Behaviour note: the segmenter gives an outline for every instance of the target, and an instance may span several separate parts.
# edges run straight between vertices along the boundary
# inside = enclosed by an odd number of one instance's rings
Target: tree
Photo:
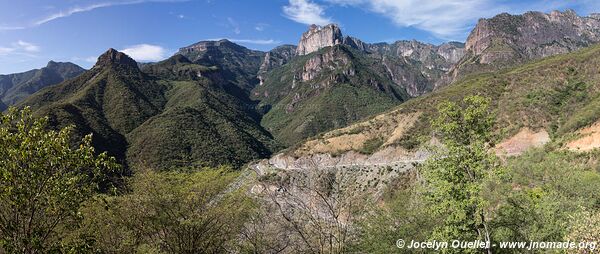
[[[439,116],[432,123],[438,137],[443,145],[435,150],[432,157],[423,165],[422,172],[424,183],[424,191],[433,213],[438,216],[443,217],[443,224],[435,229],[432,237],[437,240],[469,240],[478,239],[491,242],[488,221],[489,216],[486,210],[486,202],[481,195],[482,187],[499,166],[498,160],[493,153],[489,152],[489,142],[491,138],[491,130],[494,120],[488,110],[490,101],[480,96],[467,96],[460,104],[453,102],[442,103],[438,106]],[[447,252],[457,251],[464,253],[470,250],[447,248]],[[477,252],[480,250],[471,250]],[[492,251],[488,248],[488,252]]]
[[[236,179],[239,174],[227,168],[211,169],[207,168],[197,172],[158,172],[150,171],[138,172],[128,181],[131,191],[125,195],[115,196],[102,195],[96,198],[82,210],[85,218],[80,232],[76,232],[72,237],[76,241],[83,239],[93,239],[92,248],[105,253],[224,253],[236,247],[239,233],[248,215],[253,209],[253,202],[245,193],[245,188],[236,187]]]
[[[594,246],[583,246],[580,248],[569,250],[570,253],[597,253],[599,246],[596,244],[600,243],[600,211],[591,211],[587,209],[583,209],[583,211],[573,216],[572,215],[573,223],[570,228],[570,232],[565,238],[565,240],[569,240],[578,243],[595,243]]]
[[[118,168],[114,158],[110,158],[104,153],[97,156],[91,144],[91,135],[86,136],[74,149],[71,145],[71,126],[58,131],[46,130],[47,118],[38,119],[34,118],[29,108],[19,110],[12,108],[0,117],[0,252],[43,253],[58,247],[63,229],[68,229],[78,217],[77,212],[81,204],[96,192],[102,183],[106,183],[108,175],[115,173]]]
[[[422,193],[418,191],[418,182],[414,180],[417,174],[414,170],[410,170],[399,176],[389,185],[383,198],[364,213],[369,214],[361,219],[358,224],[358,241],[353,247],[351,253],[427,253],[431,251],[427,249],[418,249],[398,248],[396,242],[400,239],[421,241],[426,239],[431,235],[432,229],[442,221],[432,215],[428,210],[428,204],[423,198]]]
[[[356,241],[354,227],[359,217],[366,209],[368,194],[361,191],[357,183],[357,178],[350,173],[351,169],[319,168],[317,161],[311,160],[309,168],[302,170],[281,171],[268,177],[263,176],[259,190],[259,197],[263,197],[262,212],[252,222],[257,224],[250,224],[246,226],[244,234],[247,245],[246,249],[254,253],[347,253],[352,242]]]

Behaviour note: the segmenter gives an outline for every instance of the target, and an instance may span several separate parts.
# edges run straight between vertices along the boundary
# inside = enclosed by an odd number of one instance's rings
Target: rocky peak
[[[58,63],[54,61],[52,61],[52,60],[48,62],[46,67],[49,68],[56,68],[58,65]]]
[[[573,51],[600,41],[600,21],[592,16],[588,17],[580,17],[572,10],[567,10],[563,12],[553,11],[548,14],[540,12],[528,12],[521,15],[501,14],[489,19],[481,19],[468,37],[466,43],[466,49],[471,55],[480,56],[482,64],[496,63],[516,60],[529,60]]]
[[[268,52],[266,52],[263,58],[257,77],[259,80],[259,85],[262,85],[264,81],[264,75],[269,71],[276,68],[281,66],[287,63],[295,56],[296,50],[296,46],[292,45],[282,45],[275,48]]]
[[[179,63],[185,63],[183,64],[191,63],[191,61],[187,58],[184,56],[180,54],[176,54],[165,61],[172,65],[175,65]]]
[[[99,57],[97,62],[94,67],[98,67],[115,66],[115,65],[120,66],[124,66],[138,68],[137,62],[128,56],[124,53],[118,51],[112,48],[111,48]]]
[[[344,37],[343,44],[347,45],[353,48],[357,49],[361,51],[368,51],[368,49],[369,45],[363,42],[359,39],[354,37],[349,36],[345,36],[347,37]]]
[[[334,24],[330,24],[323,27],[312,24],[309,28],[310,29],[303,34],[298,44],[296,52],[299,55],[305,55],[317,51],[322,48],[339,44],[343,43],[343,39],[341,31],[338,25]]]
[[[453,64],[458,62],[464,56],[465,52],[465,45],[464,43],[456,42],[448,42],[443,44],[442,44],[437,47],[437,53],[443,57],[449,62]]]
[[[226,39],[222,39],[217,41],[201,41],[186,47],[180,48],[179,54],[184,54],[204,52],[208,51],[217,50],[220,48],[231,48],[235,50],[239,50],[241,51],[248,50],[244,47],[236,44]]]
[[[450,73],[449,78],[444,80],[446,84],[472,73],[491,71],[520,64],[529,61],[559,54],[568,53],[591,45],[600,42],[600,20],[594,13],[587,17],[578,16],[573,10],[567,10],[563,12],[555,11],[548,13],[533,11],[518,15],[503,13],[488,19],[480,19],[468,37],[465,45],[466,51],[465,55]]]

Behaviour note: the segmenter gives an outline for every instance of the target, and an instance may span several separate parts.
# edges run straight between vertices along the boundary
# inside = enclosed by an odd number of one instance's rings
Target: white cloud
[[[16,46],[24,50],[25,51],[32,53],[34,52],[38,52],[40,51],[40,47],[32,43],[27,42],[20,40],[17,43],[16,41]]]
[[[128,55],[137,61],[159,61],[165,59],[167,54],[166,50],[160,46],[147,44],[137,44],[139,45],[134,45],[124,49],[120,50],[122,52]]]
[[[259,23],[255,25],[255,30],[259,31],[260,32],[264,31],[269,25],[264,23]]]
[[[487,18],[503,12],[515,13],[521,13],[532,10],[547,11],[564,8],[567,4],[563,1],[550,0],[538,1],[509,2],[505,1],[489,0],[324,0],[331,4],[342,6],[355,6],[379,14],[388,18],[397,25],[403,27],[414,27],[431,33],[438,38],[457,40],[464,40],[479,18]],[[595,2],[597,0],[582,0],[582,5],[589,5],[586,1]]]
[[[35,57],[34,53],[36,53],[40,51],[40,47],[38,45],[28,42],[26,42],[22,40],[18,40],[18,41],[13,43],[8,47],[4,46],[0,46],[0,56],[13,55],[18,55],[31,57]]]
[[[0,55],[4,55],[14,52],[15,50],[14,48],[4,47],[0,47]]]
[[[332,22],[331,18],[325,16],[325,12],[323,7],[319,5],[308,0],[289,0],[289,4],[283,7],[284,16],[296,22],[309,25],[314,24],[321,25],[325,25]]]
[[[93,63],[97,62],[97,57],[93,56],[89,56],[91,57],[73,57],[72,56],[71,61],[76,62],[82,62]]]
[[[228,16],[227,20],[229,24],[232,28],[234,33],[236,34],[240,34],[241,32],[241,30],[238,24],[233,18],[229,17]]]
[[[127,1],[115,1],[98,3],[92,4],[85,6],[79,6],[73,7],[67,10],[64,10],[51,14],[48,16],[34,22],[34,26],[38,26],[49,22],[58,19],[70,16],[77,13],[86,12],[94,10],[100,8],[123,5],[130,5],[146,3],[151,2],[186,2],[191,0],[129,0]]]
[[[223,38],[215,38],[211,39],[205,39],[205,41],[217,41],[225,39],[235,43],[244,43],[251,44],[264,45],[268,45],[281,44],[282,42],[278,40],[268,39],[241,39]]]
[[[445,39],[463,39],[477,20],[482,17],[487,17],[501,12],[501,7],[490,0],[446,0],[442,1],[438,0],[326,0],[331,3],[346,6],[350,5],[353,6],[363,7],[372,12],[377,13],[389,18],[396,24],[403,27],[413,27],[431,32],[437,37]]]
[[[101,3],[97,4],[93,4],[88,6],[82,7],[74,7],[68,10],[55,13],[52,14],[42,19],[38,20],[34,22],[34,25],[41,25],[54,20],[61,18],[70,16],[77,13],[90,11],[99,8],[112,6],[117,4],[119,3]]]
[[[280,41],[279,41],[271,39],[266,40],[258,39],[227,39],[229,40],[236,43],[246,43],[251,44],[266,45],[279,44],[282,42]]]
[[[18,30],[24,29],[26,27],[18,26],[4,26],[0,25],[0,31]]]

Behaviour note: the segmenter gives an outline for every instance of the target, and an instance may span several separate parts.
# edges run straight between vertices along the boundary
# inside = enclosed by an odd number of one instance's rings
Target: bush
[[[72,241],[81,243],[81,239],[93,239],[93,248],[107,253],[158,253],[223,253],[235,243],[231,241],[237,237],[246,218],[252,210],[252,201],[241,191],[227,189],[239,174],[224,168],[206,169],[199,172],[188,173],[166,172],[143,172],[136,175],[130,180],[131,192],[121,196],[100,196],[86,206],[82,211],[85,218],[81,230],[72,235]]]
[[[47,119],[35,119],[28,108],[20,111],[12,107],[8,112],[0,117],[0,253],[43,253],[60,248],[59,244],[62,235],[77,223],[79,206],[102,187],[108,188],[107,176],[115,173],[118,166],[113,158],[109,158],[105,153],[96,156],[94,149],[91,145],[91,135],[86,136],[74,149],[70,142],[72,128],[65,128],[59,131],[46,131]]]

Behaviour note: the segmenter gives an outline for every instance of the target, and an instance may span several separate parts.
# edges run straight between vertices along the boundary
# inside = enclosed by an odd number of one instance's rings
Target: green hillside
[[[217,41],[202,41],[180,49],[178,53],[186,57],[192,62],[202,65],[211,66],[216,66],[220,68],[222,72],[222,77],[248,92],[258,83],[257,75],[263,58],[265,53],[258,51],[248,49],[224,39]]]
[[[0,99],[3,103],[2,104],[12,105],[17,103],[32,94],[45,87],[57,84],[65,80],[76,77],[84,72],[84,69],[74,64],[50,61],[46,67],[25,72],[6,75],[0,75]],[[3,109],[0,104],[0,110]]]
[[[600,95],[600,77],[596,68],[600,65],[600,46],[593,46],[572,53],[560,55],[536,61],[517,67],[494,73],[481,74],[468,77],[450,86],[411,101],[401,106],[402,111],[424,111],[423,116],[419,121],[406,135],[406,140],[414,140],[414,137],[427,135],[430,131],[427,123],[434,113],[436,104],[444,100],[457,100],[469,94],[478,94],[492,98],[492,106],[497,116],[496,135],[500,138],[504,138],[514,134],[521,128],[526,127],[533,129],[545,129],[554,137],[559,137],[591,124],[599,118],[600,104],[598,99]]]
[[[376,59],[368,57],[363,53],[342,45],[325,48],[311,54],[297,57],[287,64],[273,70],[266,74],[264,84],[256,87],[253,91],[253,97],[260,100],[259,106],[266,113],[262,121],[263,126],[273,133],[276,138],[287,145],[291,145],[322,132],[346,126],[358,120],[386,110],[409,98],[405,90],[399,86],[394,85],[381,65],[376,63]],[[302,75],[309,75],[310,79],[303,78]]]
[[[77,78],[43,90],[27,99],[22,105],[32,106],[38,115],[49,115],[51,125],[58,127],[75,124],[80,135],[94,133],[93,145],[101,151],[107,151],[132,167],[144,166],[159,169],[166,169],[176,166],[187,166],[199,163],[209,165],[230,164],[237,166],[250,160],[268,156],[274,146],[272,138],[259,124],[249,106],[235,96],[228,93],[227,87],[235,86],[227,82],[219,83],[221,72],[216,68],[192,64],[185,57],[177,56],[159,63],[145,66],[143,72],[137,67],[137,63],[126,55],[111,49],[99,58],[98,63],[90,70]]]

